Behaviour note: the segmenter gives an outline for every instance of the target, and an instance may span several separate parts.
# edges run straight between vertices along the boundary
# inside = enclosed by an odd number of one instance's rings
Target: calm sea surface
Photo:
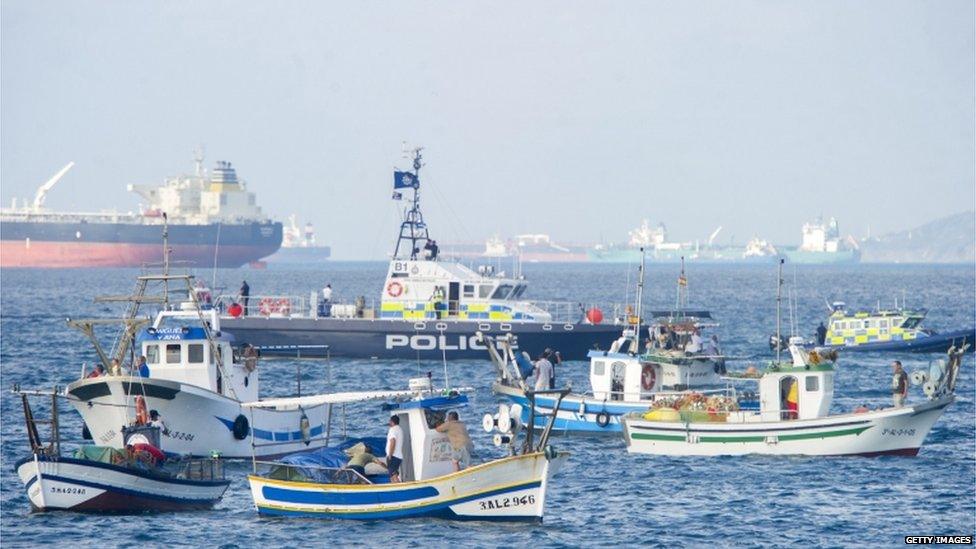
[[[573,452],[571,462],[551,483],[544,524],[529,525],[410,520],[393,523],[365,523],[302,519],[263,519],[254,512],[246,484],[247,463],[235,463],[227,469],[233,482],[223,501],[210,512],[129,516],[95,516],[64,513],[33,514],[12,465],[28,451],[19,399],[8,393],[13,384],[46,388],[75,380],[84,361],[92,364],[94,353],[82,335],[66,327],[65,319],[118,314],[112,307],[91,302],[94,295],[127,293],[134,287],[135,269],[54,271],[6,270],[0,273],[0,350],[2,461],[0,508],[3,546],[96,546],[177,545],[234,547],[407,545],[437,547],[443,546],[718,545],[903,545],[903,535],[973,534],[976,517],[976,437],[974,433],[974,370],[971,354],[965,361],[957,389],[958,400],[937,423],[917,458],[675,458],[627,455],[621,439],[554,438],[554,446]],[[808,336],[826,313],[824,300],[842,300],[859,307],[891,306],[895,298],[930,310],[925,326],[942,331],[974,325],[974,267],[868,266],[800,267],[796,272],[800,330]],[[775,272],[773,266],[708,266],[689,268],[691,305],[710,308],[722,325],[716,329],[726,353],[755,358],[738,363],[739,368],[768,356],[767,337],[775,328]],[[216,280],[233,294],[246,277],[253,294],[305,294],[331,281],[337,298],[378,297],[385,274],[384,263],[335,263],[318,270],[220,270]],[[631,295],[636,269],[623,265],[526,265],[530,298],[581,301],[620,301]],[[439,384],[443,377],[442,364],[399,361],[333,360],[303,362],[303,392],[406,387],[407,378],[432,370]],[[910,371],[924,368],[935,355],[842,355],[833,412],[848,411],[864,402],[874,406],[889,403],[889,361],[899,357]],[[497,406],[489,387],[494,375],[489,361],[450,361],[450,383],[478,388],[465,413],[481,457],[501,455],[480,427],[480,416]],[[261,380],[263,395],[289,395],[295,390],[295,363],[282,361],[262,363]],[[665,307],[674,302],[676,266],[649,266],[647,306]],[[350,434],[384,435],[384,415],[375,403],[348,409]],[[559,382],[571,380],[575,388],[588,388],[586,363],[570,362],[558,369]],[[62,432],[72,439],[80,438],[81,418],[65,404]],[[913,387],[912,399],[925,398]],[[196,273],[210,281],[211,271]]]

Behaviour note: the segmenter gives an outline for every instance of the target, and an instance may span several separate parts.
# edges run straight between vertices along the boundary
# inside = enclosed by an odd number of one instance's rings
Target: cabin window
[[[883,319],[879,321],[879,327],[883,329],[889,328],[889,322],[887,319]]]
[[[876,326],[876,321],[872,320],[866,320],[865,323],[866,328],[875,328]]]
[[[510,297],[510,299],[515,300],[519,299],[527,288],[527,286],[523,284],[517,285],[514,291]]]
[[[473,298],[475,294],[475,286],[471,284],[465,284],[463,287],[463,297],[468,298]]]
[[[192,364],[200,364],[204,362],[204,348],[203,344],[189,344],[188,347],[188,362]]]
[[[912,317],[907,319],[906,319],[902,327],[907,329],[911,329],[916,327],[920,323],[922,319],[919,317]]]
[[[605,373],[605,363],[602,361],[594,361],[592,368],[592,374],[595,376],[603,376]]]
[[[146,356],[148,364],[159,364],[159,346],[155,344],[151,344],[146,346]]]
[[[480,285],[479,288],[479,298],[483,299],[487,299],[491,294],[493,286],[489,285]]]
[[[169,364],[177,364],[181,363],[181,344],[167,344],[166,347],[166,362]]]
[[[513,288],[513,286],[509,284],[502,284],[498,286],[498,287],[490,298],[498,300],[505,300],[511,292]]]
[[[805,380],[805,390],[808,392],[814,392],[819,390],[819,382],[817,376],[807,376]]]

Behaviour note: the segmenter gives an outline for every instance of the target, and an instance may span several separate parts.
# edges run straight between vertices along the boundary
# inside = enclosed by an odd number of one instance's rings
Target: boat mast
[[[776,359],[777,365],[780,361],[782,343],[781,334],[781,293],[783,282],[782,272],[784,260],[780,259],[778,270],[777,289],[777,295],[776,300],[777,304],[776,311]]]
[[[163,269],[164,281],[163,304],[163,309],[168,309],[168,283],[169,267],[170,249],[168,245],[168,217],[165,211],[162,215],[163,219]]]
[[[644,248],[640,247],[641,257],[641,261],[639,269],[639,274],[636,301],[636,323],[634,339],[636,346],[636,354],[640,356],[640,344],[642,320],[642,298],[644,282],[645,258]]]
[[[429,241],[429,234],[419,206],[419,171],[423,165],[421,152],[423,148],[417,148],[413,151],[413,182],[412,186],[413,194],[411,208],[407,211],[401,224],[400,231],[393,258],[400,258],[400,248],[404,241],[410,241],[409,260],[416,260],[419,252],[418,242],[422,240]]]
[[[687,306],[687,279],[685,273],[685,260],[684,256],[681,256],[681,268],[677,286],[676,297],[675,316],[680,316],[683,307]]]

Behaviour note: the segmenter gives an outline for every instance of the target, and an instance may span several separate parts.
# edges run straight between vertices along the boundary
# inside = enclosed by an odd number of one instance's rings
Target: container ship
[[[621,245],[598,245],[587,250],[588,260],[595,262],[636,264],[640,262],[643,248],[647,260],[653,263],[678,263],[684,260],[701,263],[771,263],[780,256],[776,248],[763,239],[754,236],[745,246],[737,245],[720,245],[715,242],[722,229],[721,225],[713,231],[705,244],[698,242],[679,242],[669,241],[666,226],[661,222],[653,229],[646,218],[639,227],[629,232],[629,241]]]
[[[89,213],[56,212],[43,207],[47,194],[74,164],[69,164],[38,189],[33,202],[18,207],[15,200],[10,209],[0,209],[0,268],[23,267],[46,268],[106,267],[136,267],[163,261],[162,232],[167,225],[171,260],[192,267],[219,267],[236,268],[270,255],[278,250],[282,241],[282,224],[267,218],[255,204],[255,194],[247,191],[245,182],[238,179],[235,170],[229,162],[218,162],[210,173],[204,168],[202,155],[197,154],[194,174],[168,178],[160,185],[129,185],[128,189],[147,201],[138,214],[113,212]]]
[[[786,261],[797,264],[845,264],[856,263],[860,261],[860,250],[857,241],[851,237],[841,238],[836,218],[831,217],[826,224],[821,217],[812,223],[805,223],[802,228],[802,242],[799,247],[784,250]]]

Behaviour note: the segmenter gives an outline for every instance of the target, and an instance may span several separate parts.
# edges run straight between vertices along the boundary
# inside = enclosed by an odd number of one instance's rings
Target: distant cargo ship
[[[813,223],[805,223],[802,228],[802,244],[797,248],[782,250],[787,261],[796,264],[834,264],[857,263],[860,259],[860,252],[857,242],[852,237],[841,238],[837,221],[832,216],[826,224],[820,217]]]
[[[255,204],[255,195],[248,191],[229,162],[219,162],[209,176],[203,166],[203,157],[197,154],[195,173],[166,179],[162,185],[129,185],[128,189],[149,201],[139,214],[113,212],[91,213],[54,212],[43,207],[46,195],[74,164],[69,164],[38,189],[33,203],[0,210],[0,267],[70,268],[75,267],[133,267],[162,261],[163,253],[161,244],[165,213],[168,220],[168,238],[172,261],[198,267],[238,267],[272,254],[281,246],[282,225],[267,218]]]
[[[774,261],[778,256],[777,250],[766,241],[757,237],[750,240],[746,246],[720,245],[713,243],[723,227],[718,227],[709,237],[705,245],[695,242],[672,242],[667,240],[667,227],[661,222],[653,229],[645,218],[640,227],[630,231],[628,243],[621,245],[598,245],[586,251],[589,261],[613,263],[631,263],[636,264],[641,262],[642,248],[648,262],[678,263],[684,259],[693,262],[751,262],[759,262],[766,263]]]
[[[542,263],[587,262],[587,251],[585,246],[577,245],[564,245],[553,242],[548,234],[522,234],[506,240],[494,235],[482,244],[448,243],[443,246],[443,255],[457,259],[518,258],[521,262]]]
[[[325,262],[331,256],[331,248],[327,246],[317,245],[314,226],[308,221],[302,229],[297,222],[296,216],[292,214],[289,218],[289,224],[283,228],[283,236],[281,248],[275,253],[266,259],[267,263],[277,265],[317,265]]]

